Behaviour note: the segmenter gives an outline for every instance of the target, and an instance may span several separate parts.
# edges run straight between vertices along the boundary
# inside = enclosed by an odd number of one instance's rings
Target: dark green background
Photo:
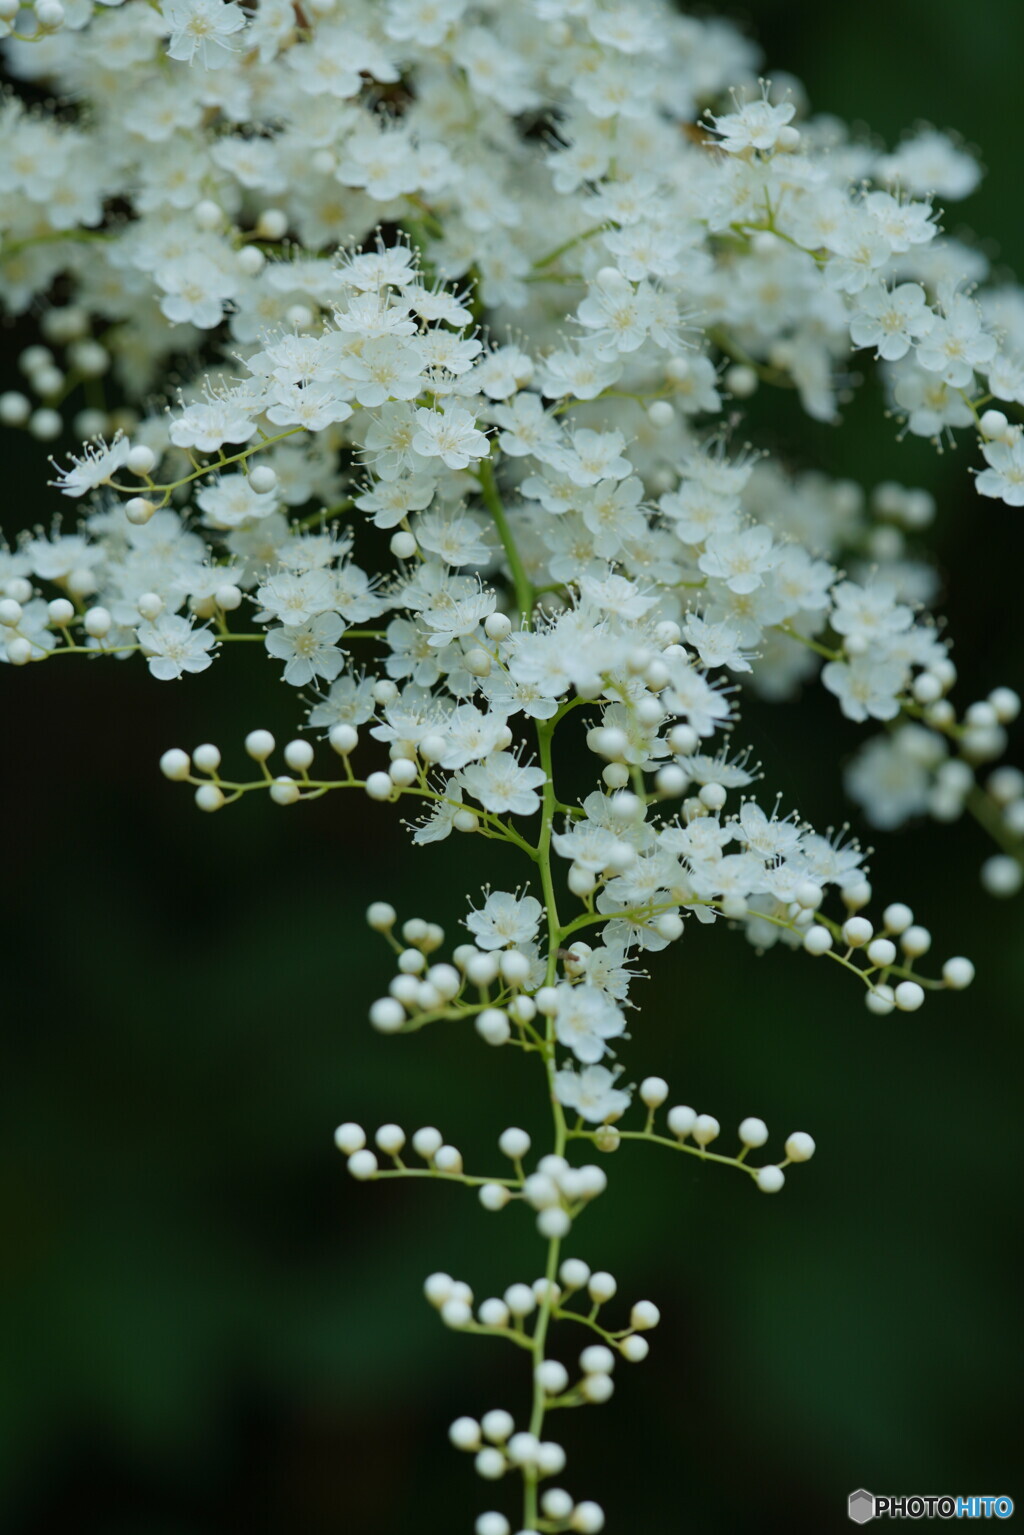
[[[160,750],[213,738],[237,764],[244,730],[260,723],[287,735],[295,702],[257,655],[231,653],[201,678],[157,686],[137,666],[61,664],[0,673],[2,736],[3,1160],[0,1175],[0,1499],[3,1527],[24,1535],[65,1527],[81,1535],[218,1535],[246,1528],[302,1535],[468,1531],[477,1510],[513,1497],[478,1481],[444,1434],[452,1416],[525,1401],[518,1353],[447,1333],[419,1296],[420,1280],[435,1267],[469,1278],[480,1296],[537,1273],[541,1250],[520,1209],[489,1217],[462,1189],[352,1185],[329,1138],[337,1120],[437,1122],[475,1166],[495,1167],[497,1130],[523,1117],[525,1063],[439,1030],[397,1041],[374,1036],[364,1018],[390,967],[360,917],[370,897],[456,925],[465,891],[503,875],[485,844],[411,852],[392,812],[339,797],[290,813],[259,800],[207,819],[154,771]],[[909,902],[935,932],[937,958],[963,951],[978,961],[979,980],[967,996],[935,998],[919,1015],[874,1019],[839,969],[780,952],[758,960],[739,935],[699,929],[654,964],[628,1058],[629,1076],[662,1072],[678,1097],[732,1125],[748,1112],[816,1135],[820,1154],[772,1201],[729,1174],[639,1147],[610,1161],[611,1188],[579,1225],[571,1249],[618,1274],[623,1301],[650,1295],[666,1316],[644,1367],[623,1366],[614,1402],[555,1424],[570,1453],[569,1488],[602,1501],[616,1532],[841,1532],[848,1491],[1024,1494],[1020,1455],[1019,1196],[1022,960],[1020,907],[980,895],[981,835],[966,825],[876,838],[875,888]],[[802,77],[816,107],[866,122],[890,140],[919,118],[955,128],[982,147],[988,180],[948,225],[971,224],[1009,265],[1024,270],[1018,148],[1022,30],[1017,4],[861,3],[857,8],[765,0],[745,13],[775,64]],[[941,606],[952,622],[966,701],[999,682],[1024,686],[1022,513],[974,497],[964,450],[940,459],[916,440],[899,446],[875,399],[859,404],[840,433],[806,423],[788,402],[759,408],[762,437],[796,460],[838,473],[932,484],[940,498],[939,559],[957,578]],[[858,737],[816,689],[799,707],[749,710],[745,733],[769,766],[768,785],[822,824],[844,818],[838,768]],[[42,451],[5,438],[6,528],[48,518],[59,497],[41,491]]]

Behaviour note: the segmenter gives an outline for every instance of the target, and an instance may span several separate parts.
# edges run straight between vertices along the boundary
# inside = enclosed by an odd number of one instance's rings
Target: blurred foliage
[[[518,1355],[446,1332],[419,1297],[422,1276],[438,1267],[470,1279],[479,1296],[533,1274],[523,1212],[486,1216],[462,1189],[352,1185],[329,1139],[337,1120],[437,1122],[477,1166],[496,1165],[495,1134],[530,1101],[529,1065],[440,1030],[386,1042],[366,1028],[366,1008],[389,972],[387,951],[361,924],[370,897],[447,922],[454,939],[466,892],[502,875],[488,846],[461,839],[454,885],[451,847],[412,853],[393,814],[338,797],[290,814],[258,801],[208,819],[154,772],[162,748],[212,738],[234,753],[252,724],[290,731],[295,694],[268,684],[262,657],[235,653],[178,687],[153,684],[134,664],[69,665],[0,673],[5,818],[0,1299],[6,1334],[0,1386],[0,1505],[17,1535],[71,1525],[79,1535],[220,1535],[246,1527],[303,1534],[467,1530],[484,1490],[444,1433],[452,1416],[525,1402]],[[908,900],[936,934],[936,956],[970,953],[980,977],[967,997],[937,997],[918,1015],[873,1019],[846,975],[781,951],[758,959],[734,933],[701,930],[655,962],[627,1059],[631,1078],[655,1070],[726,1126],[759,1112],[779,1135],[807,1127],[821,1150],[778,1200],[760,1199],[744,1181],[644,1147],[615,1156],[610,1191],[579,1224],[572,1250],[617,1274],[623,1302],[649,1294],[666,1316],[643,1369],[622,1368],[619,1393],[600,1414],[566,1414],[567,1485],[604,1503],[614,1530],[813,1534],[846,1528],[846,1493],[860,1485],[892,1492],[1010,1492],[1019,1457],[1019,1179],[1016,1165],[1024,972],[1020,905],[997,906],[978,892],[981,835],[962,825],[884,838],[872,862],[880,895]],[[863,0],[855,12],[799,0],[761,0],[743,13],[768,55],[806,81],[814,107],[868,122],[891,141],[919,118],[957,128],[982,147],[990,175],[963,217],[1021,265],[1024,233],[1010,120],[1019,96],[1020,7],[997,0],[980,13],[953,3]],[[842,474],[931,485],[940,497],[937,560],[957,577],[946,602],[967,699],[997,683],[1024,684],[1020,589],[1024,531],[1019,512],[975,499],[964,460],[897,437],[873,398],[859,402],[840,432],[810,424],[784,399],[755,401],[750,431],[792,459]],[[744,733],[770,767],[769,785],[821,824],[844,818],[838,768],[859,737],[814,690],[797,707],[747,710]],[[5,438],[8,532],[50,515],[39,449]]]

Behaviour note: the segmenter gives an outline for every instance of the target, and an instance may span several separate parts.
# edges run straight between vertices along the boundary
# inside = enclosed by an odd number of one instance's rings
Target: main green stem
[[[551,862],[551,841],[557,800],[553,775],[552,740],[561,712],[549,720],[536,722],[540,763],[545,775],[541,810],[542,822],[537,851],[537,864],[540,872],[548,930],[547,986],[554,984],[563,934],[558,914]],[[532,1337],[532,1360],[534,1372],[532,1407],[529,1431],[540,1438],[546,1409],[546,1392],[537,1375],[537,1368],[544,1359],[547,1334],[555,1305],[554,1294],[562,1239],[552,1237],[548,1244],[545,1293],[540,1305]],[[567,1133],[564,1112],[554,1093],[555,1052],[554,1019],[546,1017],[544,1061],[554,1121],[555,1154],[564,1155]],[[536,1527],[538,1507],[538,1475],[533,1468],[524,1468],[523,1528],[530,1531]]]
[[[507,557],[515,593],[517,606],[523,626],[528,627],[532,613],[534,594],[532,585],[513,537],[495,479],[492,460],[486,459],[481,462],[477,475],[484,502],[495,524]]]

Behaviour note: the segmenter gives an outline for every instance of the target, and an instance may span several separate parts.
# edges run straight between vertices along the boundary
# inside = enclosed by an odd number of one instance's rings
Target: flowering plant
[[[932,938],[902,901],[875,916],[861,846],[755,797],[761,768],[732,746],[742,689],[781,700],[819,679],[848,720],[876,723],[845,775],[849,792],[873,827],[972,813],[998,841],[981,874],[992,893],[1012,895],[1022,880],[1024,774],[996,762],[1020,700],[1004,685],[958,711],[949,641],[929,614],[936,578],[917,545],[935,509],[923,490],[828,481],[735,442],[740,409],[763,387],[784,390],[811,419],[831,423],[874,359],[889,407],[913,435],[978,440],[980,495],[1024,504],[1024,296],[989,279],[979,252],[941,233],[939,208],[975,187],[977,164],[951,137],[924,129],[887,154],[756,78],[756,52],[727,24],[598,1],[314,0],[0,3],[13,89],[0,108],[0,296],[13,315],[42,302],[44,341],[21,354],[27,389],[0,396],[0,419],[54,442],[80,386],[87,401],[72,423],[87,445],[55,469],[54,489],[86,508],[73,532],[57,522],[0,553],[2,656],[16,668],[65,656],[142,656],[158,681],[203,672],[231,644],[255,643],[305,703],[307,731],[283,747],[258,727],[244,741],[252,772],[226,774],[217,745],[165,750],[160,767],[209,813],[259,792],[285,808],[341,790],[411,810],[417,847],[469,835],[505,844],[522,858],[523,885],[484,891],[448,959],[440,927],[374,900],[366,916],[395,952],[396,972],[369,1019],[386,1036],[447,1022],[535,1058],[553,1137],[541,1157],[516,1125],[500,1133],[501,1172],[473,1174],[437,1129],[340,1125],[334,1137],[355,1179],[431,1178],[474,1188],[485,1211],[525,1206],[542,1243],[538,1275],[478,1304],[468,1283],[437,1272],[423,1288],[448,1327],[500,1338],[528,1356],[533,1396],[524,1422],[501,1409],[450,1426],[485,1480],[515,1476],[520,1531],[599,1531],[601,1506],[550,1484],[566,1464],[549,1415],[610,1397],[616,1361],[642,1362],[659,1310],[645,1299],[615,1314],[616,1281],[572,1252],[575,1224],[607,1183],[600,1164],[574,1159],[640,1140],[734,1169],[771,1195],[816,1148],[804,1131],[770,1154],[764,1121],[744,1119],[735,1154],[719,1152],[720,1123],[671,1097],[659,1076],[630,1087],[618,1058],[639,965],[696,926],[728,922],[760,949],[779,943],[851,971],[874,1014],[918,1010],[930,989],[964,989],[974,969],[961,955],[920,974]],[[580,803],[567,794],[555,762],[573,730],[600,765]],[[554,1356],[553,1333],[590,1333],[573,1369]],[[510,1535],[504,1511],[479,1516],[477,1535]],[[38,86],[74,106],[31,107]]]

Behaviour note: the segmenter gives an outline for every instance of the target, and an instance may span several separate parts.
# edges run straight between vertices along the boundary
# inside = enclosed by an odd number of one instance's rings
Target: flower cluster
[[[553,1145],[527,1173],[528,1137],[513,1127],[500,1138],[513,1175],[476,1178],[430,1125],[407,1139],[398,1125],[337,1131],[354,1178],[452,1178],[477,1189],[485,1210],[525,1203],[548,1250],[544,1279],[482,1302],[449,1275],[432,1275],[426,1293],[450,1327],[500,1333],[534,1354],[533,1413],[520,1429],[503,1410],[452,1426],[484,1477],[522,1471],[522,1532],[601,1529],[600,1507],[539,1486],[565,1459],[540,1433],[547,1408],[607,1399],[615,1356],[641,1360],[655,1308],[639,1302],[629,1328],[612,1334],[569,1302],[587,1290],[595,1309],[614,1295],[614,1281],[559,1252],[606,1176],[566,1156],[574,1140],[606,1153],[635,1138],[741,1169],[767,1194],[815,1150],[809,1135],[790,1135],[781,1161],[747,1165],[768,1130],[746,1118],[736,1157],[710,1151],[719,1122],[680,1103],[654,1128],[669,1088],[657,1077],[639,1084],[645,1127],[620,1128],[635,1094],[618,1059],[639,962],[707,923],[734,924],[762,951],[778,942],[854,972],[873,1013],[914,1012],[930,989],[962,990],[974,968],[956,955],[931,979],[916,970],[932,939],[901,902],[869,921],[865,855],[855,839],[757,801],[761,766],[732,744],[744,690],[775,702],[819,680],[846,720],[874,727],[846,769],[846,788],[872,827],[973,815],[1000,848],[981,868],[986,890],[1010,896],[1024,880],[1024,774],[998,762],[1021,699],[1006,685],[958,708],[950,638],[930,610],[938,584],[922,544],[936,507],[924,490],[803,473],[735,440],[735,421],[762,388],[788,390],[797,411],[833,423],[852,388],[872,377],[903,430],[937,442],[974,435],[981,496],[1024,505],[1024,295],[991,277],[982,250],[942,233],[940,207],[973,191],[977,163],[951,136],[922,128],[890,152],[757,79],[757,51],[731,25],[608,0],[151,0],[0,0],[5,57],[16,86],[0,103],[0,302],[12,316],[40,310],[42,339],[20,355],[24,386],[0,396],[0,423],[54,444],[69,425],[85,445],[55,463],[51,487],[78,511],[0,549],[0,658],[18,668],[68,655],[142,656],[158,681],[203,672],[231,644],[254,643],[303,702],[307,730],[282,748],[261,728],[244,740],[253,776],[226,778],[217,745],[165,751],[160,768],[210,813],[259,790],[283,808],[347,788],[381,805],[403,802],[416,846],[473,834],[517,849],[529,884],[485,891],[448,960],[440,927],[374,902],[368,917],[394,948],[397,973],[370,1013],[381,1034],[409,1034],[442,1020],[538,1058],[553,1113]],[[545,1351],[551,1322],[576,1319],[599,1333],[574,1377]],[[590,793],[562,798],[554,758],[571,728],[594,760]],[[478,1535],[509,1535],[504,1514],[486,1512]]]

